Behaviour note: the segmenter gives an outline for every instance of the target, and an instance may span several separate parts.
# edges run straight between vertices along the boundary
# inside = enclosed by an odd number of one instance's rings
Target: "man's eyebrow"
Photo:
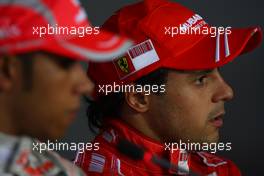
[[[213,69],[209,69],[207,70],[203,70],[195,71],[192,73],[200,75],[201,74],[208,74],[213,72],[215,70]]]
[[[177,70],[177,72],[182,73],[186,73],[198,75],[207,74],[211,73],[216,69],[209,69],[205,70],[196,70],[198,71],[190,70]]]

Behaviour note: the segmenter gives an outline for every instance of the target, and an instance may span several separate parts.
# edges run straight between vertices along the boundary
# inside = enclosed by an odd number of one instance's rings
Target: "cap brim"
[[[236,29],[231,29],[231,34],[227,35],[220,35],[218,40],[218,37],[214,37],[207,35],[191,48],[177,56],[167,59],[163,66],[169,68],[184,70],[198,70],[213,69],[224,65],[230,62],[238,56],[245,53],[249,52],[259,46],[262,40],[262,32],[261,28],[257,27],[252,28]]]
[[[116,57],[124,54],[127,50],[127,49],[133,45],[132,41],[126,38],[104,31],[100,31],[100,33],[96,35],[97,34],[87,35],[82,37],[78,36],[67,36],[67,39],[60,37],[52,36],[48,38],[42,37],[31,39],[23,38],[25,39],[11,41],[1,46],[0,51],[2,53],[17,54],[41,50],[44,51],[64,56],[75,60],[88,61],[94,61],[98,62],[109,61]]]

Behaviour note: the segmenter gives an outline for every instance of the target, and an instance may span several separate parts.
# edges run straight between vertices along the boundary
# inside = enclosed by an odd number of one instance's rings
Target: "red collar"
[[[223,160],[223,159],[211,154],[204,152],[188,152],[180,150],[165,150],[166,146],[165,145],[146,136],[134,128],[125,123],[120,120],[111,120],[109,123],[109,128],[107,129],[100,135],[98,137],[108,142],[112,146],[113,144],[113,149],[118,153],[116,146],[118,139],[122,138],[127,140],[141,147],[154,155],[167,159],[170,163],[182,168],[187,171],[192,170],[200,170],[205,169],[206,172],[211,173],[215,171],[218,166],[226,165],[227,161]],[[139,167],[150,170],[157,173],[161,173],[165,170],[150,162],[146,162],[142,161],[134,163],[133,164]],[[181,175],[187,175],[173,170],[168,170],[169,174],[170,173]],[[131,160],[128,157],[127,160]]]
[[[152,153],[160,154],[164,153],[164,145],[159,142],[152,139],[147,136],[146,136],[136,129],[123,122],[120,120],[112,120],[110,123],[111,127],[116,131],[120,138],[121,137],[122,137],[131,142],[147,150]]]

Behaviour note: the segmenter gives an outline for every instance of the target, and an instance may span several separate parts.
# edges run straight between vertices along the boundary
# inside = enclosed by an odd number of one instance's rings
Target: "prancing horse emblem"
[[[117,62],[119,67],[123,72],[128,73],[129,71],[129,69],[127,59],[126,57],[124,57],[120,58]]]

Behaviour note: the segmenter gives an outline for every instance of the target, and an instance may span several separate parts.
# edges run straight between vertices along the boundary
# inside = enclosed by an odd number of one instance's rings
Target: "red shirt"
[[[117,120],[110,122],[111,126],[96,137],[94,141],[99,143],[99,150],[95,151],[87,151],[78,154],[74,163],[81,167],[88,175],[99,175],[108,176],[112,175],[129,176],[151,176],[156,175],[156,176],[177,174],[180,175],[188,175],[179,172],[162,168],[150,162],[133,160],[119,152],[116,147],[118,139],[123,138],[143,148],[153,154],[166,159],[176,166],[180,165],[186,169],[197,175],[220,176],[241,176],[240,171],[234,163],[230,161],[206,152],[189,152],[177,150],[178,151],[165,150],[164,145],[153,140],[142,134],[136,130]]]

